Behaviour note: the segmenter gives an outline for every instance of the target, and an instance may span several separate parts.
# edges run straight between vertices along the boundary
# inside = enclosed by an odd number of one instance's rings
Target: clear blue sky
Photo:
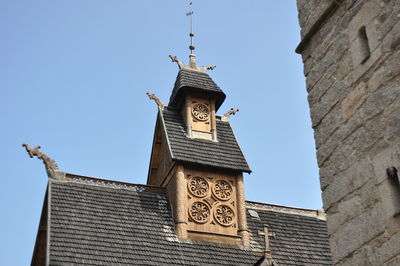
[[[189,21],[185,14],[189,10],[188,1],[76,0],[0,0],[0,104],[2,185],[0,194],[2,218],[0,224],[3,229],[0,256],[2,265],[26,265],[30,263],[47,181],[43,164],[35,158],[31,160],[21,146],[23,142],[42,146],[42,150],[55,160],[64,172],[145,184],[157,109],[144,93],[148,91],[154,93],[167,103],[178,70],[176,64],[170,62],[168,54],[175,55],[187,62]],[[245,176],[246,198],[250,200],[315,209],[321,208],[318,172],[301,59],[294,51],[300,39],[295,1],[221,1],[202,0],[193,2],[196,52],[199,65],[218,65],[209,75],[227,93],[227,98],[220,110],[220,115],[232,107],[239,108],[239,113],[231,118],[231,123],[253,173]]]

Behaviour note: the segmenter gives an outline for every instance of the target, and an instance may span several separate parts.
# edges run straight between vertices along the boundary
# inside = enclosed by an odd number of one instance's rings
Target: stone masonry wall
[[[388,177],[385,170],[389,167],[396,167],[400,171],[400,0],[298,0],[299,22],[302,29],[301,35],[304,40],[317,21],[321,25],[308,40],[303,43],[303,48],[299,51],[302,55],[312,121],[317,151],[317,159],[320,170],[320,179],[324,208],[327,214],[328,227],[334,265],[400,265],[400,214],[400,187],[398,181]],[[336,9],[321,22],[321,16],[330,5],[336,5]]]

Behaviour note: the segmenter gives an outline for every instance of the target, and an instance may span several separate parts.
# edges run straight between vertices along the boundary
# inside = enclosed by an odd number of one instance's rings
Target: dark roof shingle
[[[273,257],[279,265],[332,265],[330,248],[328,238],[326,221],[320,218],[316,215],[309,215],[294,211],[276,211],[267,204],[257,203],[258,207],[254,208],[250,202],[247,208],[257,212],[259,216],[259,219],[252,217],[247,211],[247,220],[250,231],[253,244],[264,242],[264,236],[258,236],[258,231],[262,231],[265,224],[269,226],[269,231],[275,233],[275,237],[270,239],[270,246]],[[308,212],[312,212],[310,209]]]
[[[219,108],[225,99],[226,95],[224,93],[211,78],[207,73],[193,70],[185,69],[180,69],[177,76],[172,92],[168,106],[173,107],[178,107],[178,105],[185,93],[192,92],[197,92],[204,93],[216,99],[216,111]]]
[[[221,121],[221,119],[217,117],[217,136],[218,142],[194,138],[189,138],[186,136],[184,123],[179,112],[173,109],[167,107],[163,110],[162,114],[172,154],[172,158],[178,161],[227,169],[231,170],[247,172],[250,173],[251,171],[243,154],[237,142],[229,123]]]
[[[87,184],[70,181],[52,181],[50,183],[50,265],[76,264],[81,265],[206,265],[214,264],[223,265],[252,265],[261,257],[261,253],[235,246],[225,246],[212,243],[178,240],[174,231],[174,224],[169,204],[165,195],[160,194]]]
[[[169,203],[162,189],[158,191],[151,187],[142,189],[146,186],[112,184],[112,182],[103,182],[98,179],[93,182],[87,177],[84,181],[69,174],[69,181],[50,180],[48,193],[50,208],[49,222],[50,244],[50,265],[80,264],[84,265],[253,265],[262,258],[264,247],[264,237],[258,235],[258,230],[263,230],[263,225],[268,223],[270,231],[277,235],[270,239],[273,258],[280,265],[331,265],[330,253],[325,221],[309,215],[277,211],[265,204],[260,204],[256,207],[248,202],[247,208],[258,212],[259,219],[248,215],[251,247],[247,248],[237,245],[227,245],[189,240],[178,240],[174,231],[174,224]]]

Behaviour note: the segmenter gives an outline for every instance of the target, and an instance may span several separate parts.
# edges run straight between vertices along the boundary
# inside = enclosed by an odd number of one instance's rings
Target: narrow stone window
[[[358,35],[358,39],[360,52],[360,63],[363,64],[370,56],[370,51],[369,42],[367,34],[366,28],[367,27],[363,26],[359,29]]]

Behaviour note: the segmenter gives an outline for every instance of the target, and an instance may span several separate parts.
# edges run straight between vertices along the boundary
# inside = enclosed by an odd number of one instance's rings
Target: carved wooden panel
[[[203,232],[207,232],[231,235],[237,235],[237,218],[236,191],[234,177],[224,174],[218,174],[204,171],[188,171],[186,173],[188,194],[188,202],[187,206],[188,210],[188,230]]]
[[[205,99],[196,98],[192,98],[191,101],[191,115],[192,119],[191,119],[190,123],[192,127],[192,130],[206,132],[210,132],[211,130],[211,105],[209,101]]]

